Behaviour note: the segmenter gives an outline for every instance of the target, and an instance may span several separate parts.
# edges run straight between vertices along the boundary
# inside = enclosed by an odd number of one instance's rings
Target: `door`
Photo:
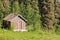
[[[22,29],[22,22],[21,20],[18,24],[18,28],[21,29]]]

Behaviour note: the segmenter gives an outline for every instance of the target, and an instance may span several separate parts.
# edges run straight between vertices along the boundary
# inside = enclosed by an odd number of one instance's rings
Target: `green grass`
[[[1,29],[0,30],[0,40],[60,40],[60,35],[58,35],[52,32],[41,31],[40,29],[40,31],[30,32],[14,32],[9,30],[5,31]]]

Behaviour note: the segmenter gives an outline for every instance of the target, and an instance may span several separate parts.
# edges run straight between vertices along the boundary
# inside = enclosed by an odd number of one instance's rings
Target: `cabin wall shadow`
[[[10,21],[3,20],[2,27],[0,28],[9,29],[10,29],[11,23]]]

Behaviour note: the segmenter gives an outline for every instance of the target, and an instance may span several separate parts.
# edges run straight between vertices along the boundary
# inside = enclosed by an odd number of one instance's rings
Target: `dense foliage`
[[[58,1],[57,4],[55,4],[55,14],[53,10],[54,10],[54,7],[53,6],[51,6],[51,3],[55,1],[49,1],[49,0],[47,0],[47,1],[45,0],[45,1],[42,1],[42,0],[0,0],[0,25],[1,25],[2,21],[1,21],[5,16],[7,16],[8,14],[10,14],[10,13],[17,13],[23,16],[24,17],[26,18],[28,21],[27,21],[27,24],[29,26],[29,30],[31,26],[33,30],[39,29],[41,25],[41,20],[40,20],[40,16],[43,19],[43,22],[42,22],[44,26],[46,26],[47,28],[52,28],[53,25],[57,26],[60,25],[59,19],[60,20],[60,17],[59,18],[57,18],[59,14],[60,15],[59,11],[60,9],[59,8],[60,8],[59,4],[60,5]],[[55,24],[53,24],[54,23],[53,20],[55,20]],[[41,9],[43,10],[40,10],[40,7],[42,7]],[[43,8],[45,7],[45,10],[44,9],[42,9]],[[39,3],[42,3],[42,4],[39,4]],[[49,7],[46,7],[46,5]],[[46,11],[49,11],[48,13]],[[55,27],[55,28],[58,28],[58,27]],[[53,10],[51,8],[53,8]],[[52,12],[51,14],[50,12]],[[57,20],[55,20],[56,18]],[[47,4],[44,4],[47,3]],[[43,6],[40,6],[43,5]],[[54,3],[53,4],[54,5]],[[57,5],[57,7],[56,6]],[[47,10],[46,9],[47,8]],[[45,16],[43,17],[43,16]],[[49,17],[51,17],[49,18]],[[55,17],[55,19],[54,18]],[[58,4],[58,5],[57,4]],[[58,8],[57,8],[58,7]],[[50,9],[49,8],[50,8]],[[42,13],[41,12],[42,12]],[[44,12],[45,12],[45,13]],[[41,13],[41,14],[40,14]],[[43,13],[44,13],[44,14]],[[57,13],[57,14],[56,14]],[[55,16],[54,15],[55,15]]]
[[[38,1],[36,0],[0,0],[0,18],[1,20],[6,16],[11,13],[17,13],[21,15],[27,19],[27,21],[28,19],[27,24],[31,26],[35,29],[36,29],[35,25],[37,25],[39,28],[40,23],[39,25],[40,21],[40,18],[38,5]]]

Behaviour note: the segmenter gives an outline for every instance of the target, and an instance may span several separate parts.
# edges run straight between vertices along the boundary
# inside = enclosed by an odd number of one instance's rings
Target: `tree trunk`
[[[40,10],[42,23],[43,27],[45,27],[49,29],[52,29],[53,28],[55,16],[54,15],[54,0],[40,0],[38,1]]]

